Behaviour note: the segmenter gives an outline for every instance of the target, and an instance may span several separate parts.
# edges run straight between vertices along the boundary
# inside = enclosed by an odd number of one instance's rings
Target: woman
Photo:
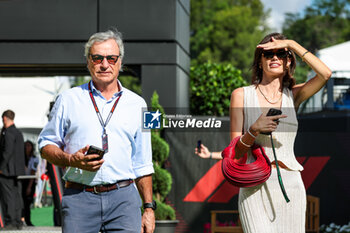
[[[24,219],[27,226],[33,226],[32,221],[31,223],[30,206],[33,203],[35,190],[36,182],[35,184],[35,179],[23,179],[22,182],[22,196],[24,205],[23,214]],[[39,161],[39,160],[34,154],[34,144],[30,141],[29,140],[24,143],[25,151],[25,165],[26,175],[35,175]]]
[[[287,40],[282,34],[272,33],[265,37],[256,48],[252,71],[252,85],[234,90],[231,95],[230,114],[230,132],[231,140],[239,136],[240,138],[235,148],[237,160],[248,152],[248,158],[247,163],[254,161],[249,150],[255,142],[263,147],[272,164],[272,170],[271,175],[265,183],[254,187],[240,189],[238,205],[242,227],[245,233],[284,233],[288,232],[292,233],[305,232],[306,193],[300,173],[304,168],[297,162],[293,150],[297,127],[296,111],[302,102],[309,98],[321,89],[331,76],[332,72],[324,63],[296,42],[292,40]],[[315,77],[304,83],[296,85],[293,76],[296,63],[295,53],[301,57],[316,73]],[[280,189],[276,172],[276,162],[280,166],[285,189],[290,199],[290,203],[286,202]],[[220,152],[211,152],[203,145],[199,154],[196,149],[196,154],[204,158],[211,158],[218,159],[222,157]],[[270,137],[264,133],[272,132],[275,147],[278,161],[274,161]],[[267,111],[271,108],[282,109],[282,114],[275,116],[266,116]]]

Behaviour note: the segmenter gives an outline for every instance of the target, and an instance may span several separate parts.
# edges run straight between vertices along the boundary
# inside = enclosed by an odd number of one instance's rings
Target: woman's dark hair
[[[261,48],[256,48],[255,52],[254,59],[252,66],[252,84],[256,84],[255,85],[259,84],[262,80],[263,73],[263,69],[261,67],[261,60],[262,54],[264,50]],[[291,63],[285,74],[283,78],[283,87],[286,87],[290,89],[295,85],[295,80],[293,77],[294,72],[296,65],[296,58],[294,52],[289,50],[289,58],[291,59]],[[271,38],[273,37],[277,40],[282,40],[287,39],[283,34],[277,33],[271,33],[264,37],[260,43],[258,44],[264,44],[270,42],[271,42]]]
[[[26,152],[26,144],[30,144],[31,146],[31,150],[29,156],[30,154],[29,158],[33,156],[34,156],[34,146],[33,142],[29,141],[31,140],[26,140],[28,141],[25,141],[24,145],[25,149],[25,154]],[[28,158],[26,153],[25,158],[25,165],[28,166],[29,159]]]

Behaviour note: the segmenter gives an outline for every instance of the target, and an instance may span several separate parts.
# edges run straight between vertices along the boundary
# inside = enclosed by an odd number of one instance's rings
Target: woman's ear
[[[287,62],[287,66],[290,67],[291,63],[291,60],[288,56]]]

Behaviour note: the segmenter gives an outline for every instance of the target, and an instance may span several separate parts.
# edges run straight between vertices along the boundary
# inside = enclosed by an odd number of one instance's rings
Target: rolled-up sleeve
[[[48,122],[41,132],[38,138],[38,145],[40,150],[45,146],[51,144],[51,145],[55,145],[61,149],[64,145],[64,132],[65,127],[64,110],[64,102],[62,96],[58,96],[52,109],[49,115],[49,120]]]
[[[154,173],[154,170],[152,160],[152,156],[151,135],[151,131],[142,130],[142,122],[140,121],[139,126],[136,133],[134,138],[135,142],[136,150],[134,154],[132,159],[133,163],[133,167],[134,173],[137,177],[139,177],[147,175]],[[145,109],[147,107],[145,102],[144,105],[141,109]],[[142,111],[140,111],[140,119],[142,118]]]

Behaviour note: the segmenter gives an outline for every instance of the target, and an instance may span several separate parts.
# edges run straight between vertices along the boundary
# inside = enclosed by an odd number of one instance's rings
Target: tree
[[[171,189],[172,181],[172,177],[170,173],[164,168],[164,162],[168,159],[169,153],[169,146],[167,142],[161,137],[161,130],[156,129],[151,131],[152,147],[152,156],[154,167],[155,172],[152,177],[153,187],[153,191],[154,199],[157,203],[157,208],[155,211],[155,216],[157,220],[174,220],[176,216],[175,215],[175,211],[170,205],[166,204],[166,198]],[[162,114],[163,117],[165,114],[163,107],[159,103],[159,97],[157,93],[158,92],[154,92],[151,99],[151,108],[153,112],[159,110]]]
[[[220,63],[229,63],[241,70],[243,75],[247,80],[250,75],[249,69],[253,58],[254,50],[258,42],[261,40],[268,28],[265,24],[267,13],[263,11],[263,6],[260,0],[197,0],[191,2],[191,52],[192,64],[197,64],[209,61]]]
[[[349,0],[315,0],[313,5],[306,8],[304,17],[301,17],[300,14],[287,14],[286,17],[283,29],[283,33],[287,36],[296,40],[301,43],[309,50],[313,53],[320,49],[336,44],[344,42],[350,39],[350,23]]]
[[[206,63],[192,66],[190,72],[190,77],[191,97],[190,101],[191,113],[197,115],[204,115],[227,116],[229,115],[230,99],[231,94],[234,89],[248,84],[241,76],[241,71],[237,69],[230,64],[219,64],[208,62]]]
[[[305,9],[303,17],[299,14],[288,13],[286,16],[283,28],[283,33],[289,38],[295,40],[311,52],[315,53],[320,49],[350,40],[350,0],[314,0],[313,4]],[[305,64],[299,60],[299,64],[302,71],[295,75],[296,79],[300,82],[305,81],[309,70]]]

